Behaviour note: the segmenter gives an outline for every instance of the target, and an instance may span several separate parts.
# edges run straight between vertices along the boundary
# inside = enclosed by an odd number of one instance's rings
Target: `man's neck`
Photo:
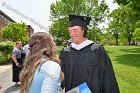
[[[75,43],[78,45],[85,41],[87,39],[85,38],[84,38],[79,41],[81,42]]]

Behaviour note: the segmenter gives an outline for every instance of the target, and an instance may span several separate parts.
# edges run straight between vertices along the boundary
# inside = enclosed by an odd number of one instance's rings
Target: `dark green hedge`
[[[0,64],[3,63],[9,62],[11,58],[11,54],[12,50],[14,47],[15,43],[10,41],[5,41],[7,42],[0,42]]]
[[[7,58],[2,56],[0,58],[0,64],[6,63],[7,62]]]

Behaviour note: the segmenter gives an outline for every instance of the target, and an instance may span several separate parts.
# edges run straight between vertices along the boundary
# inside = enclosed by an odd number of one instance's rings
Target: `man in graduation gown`
[[[119,89],[115,76],[111,62],[111,61],[105,50],[102,46],[97,44],[94,42],[90,40],[86,39],[86,34],[88,29],[87,26],[92,18],[83,16],[70,15],[69,18],[70,23],[69,30],[69,34],[71,38],[72,42],[69,47],[65,48],[61,51],[60,57],[62,64],[61,63],[62,70],[64,74],[65,78],[65,80],[63,81],[61,86],[64,87],[66,92],[83,83],[86,82],[89,88],[92,92],[93,93],[119,93]]]

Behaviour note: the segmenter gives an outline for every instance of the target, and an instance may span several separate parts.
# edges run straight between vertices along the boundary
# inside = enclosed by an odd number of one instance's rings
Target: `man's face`
[[[73,43],[80,44],[84,38],[83,36],[84,32],[84,30],[79,26],[72,26],[74,27],[69,27],[69,34],[71,38]]]

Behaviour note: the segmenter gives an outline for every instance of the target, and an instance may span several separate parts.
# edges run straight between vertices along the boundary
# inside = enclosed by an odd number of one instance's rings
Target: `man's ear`
[[[83,31],[83,37],[85,37],[85,33],[86,34],[83,28],[82,33]]]

